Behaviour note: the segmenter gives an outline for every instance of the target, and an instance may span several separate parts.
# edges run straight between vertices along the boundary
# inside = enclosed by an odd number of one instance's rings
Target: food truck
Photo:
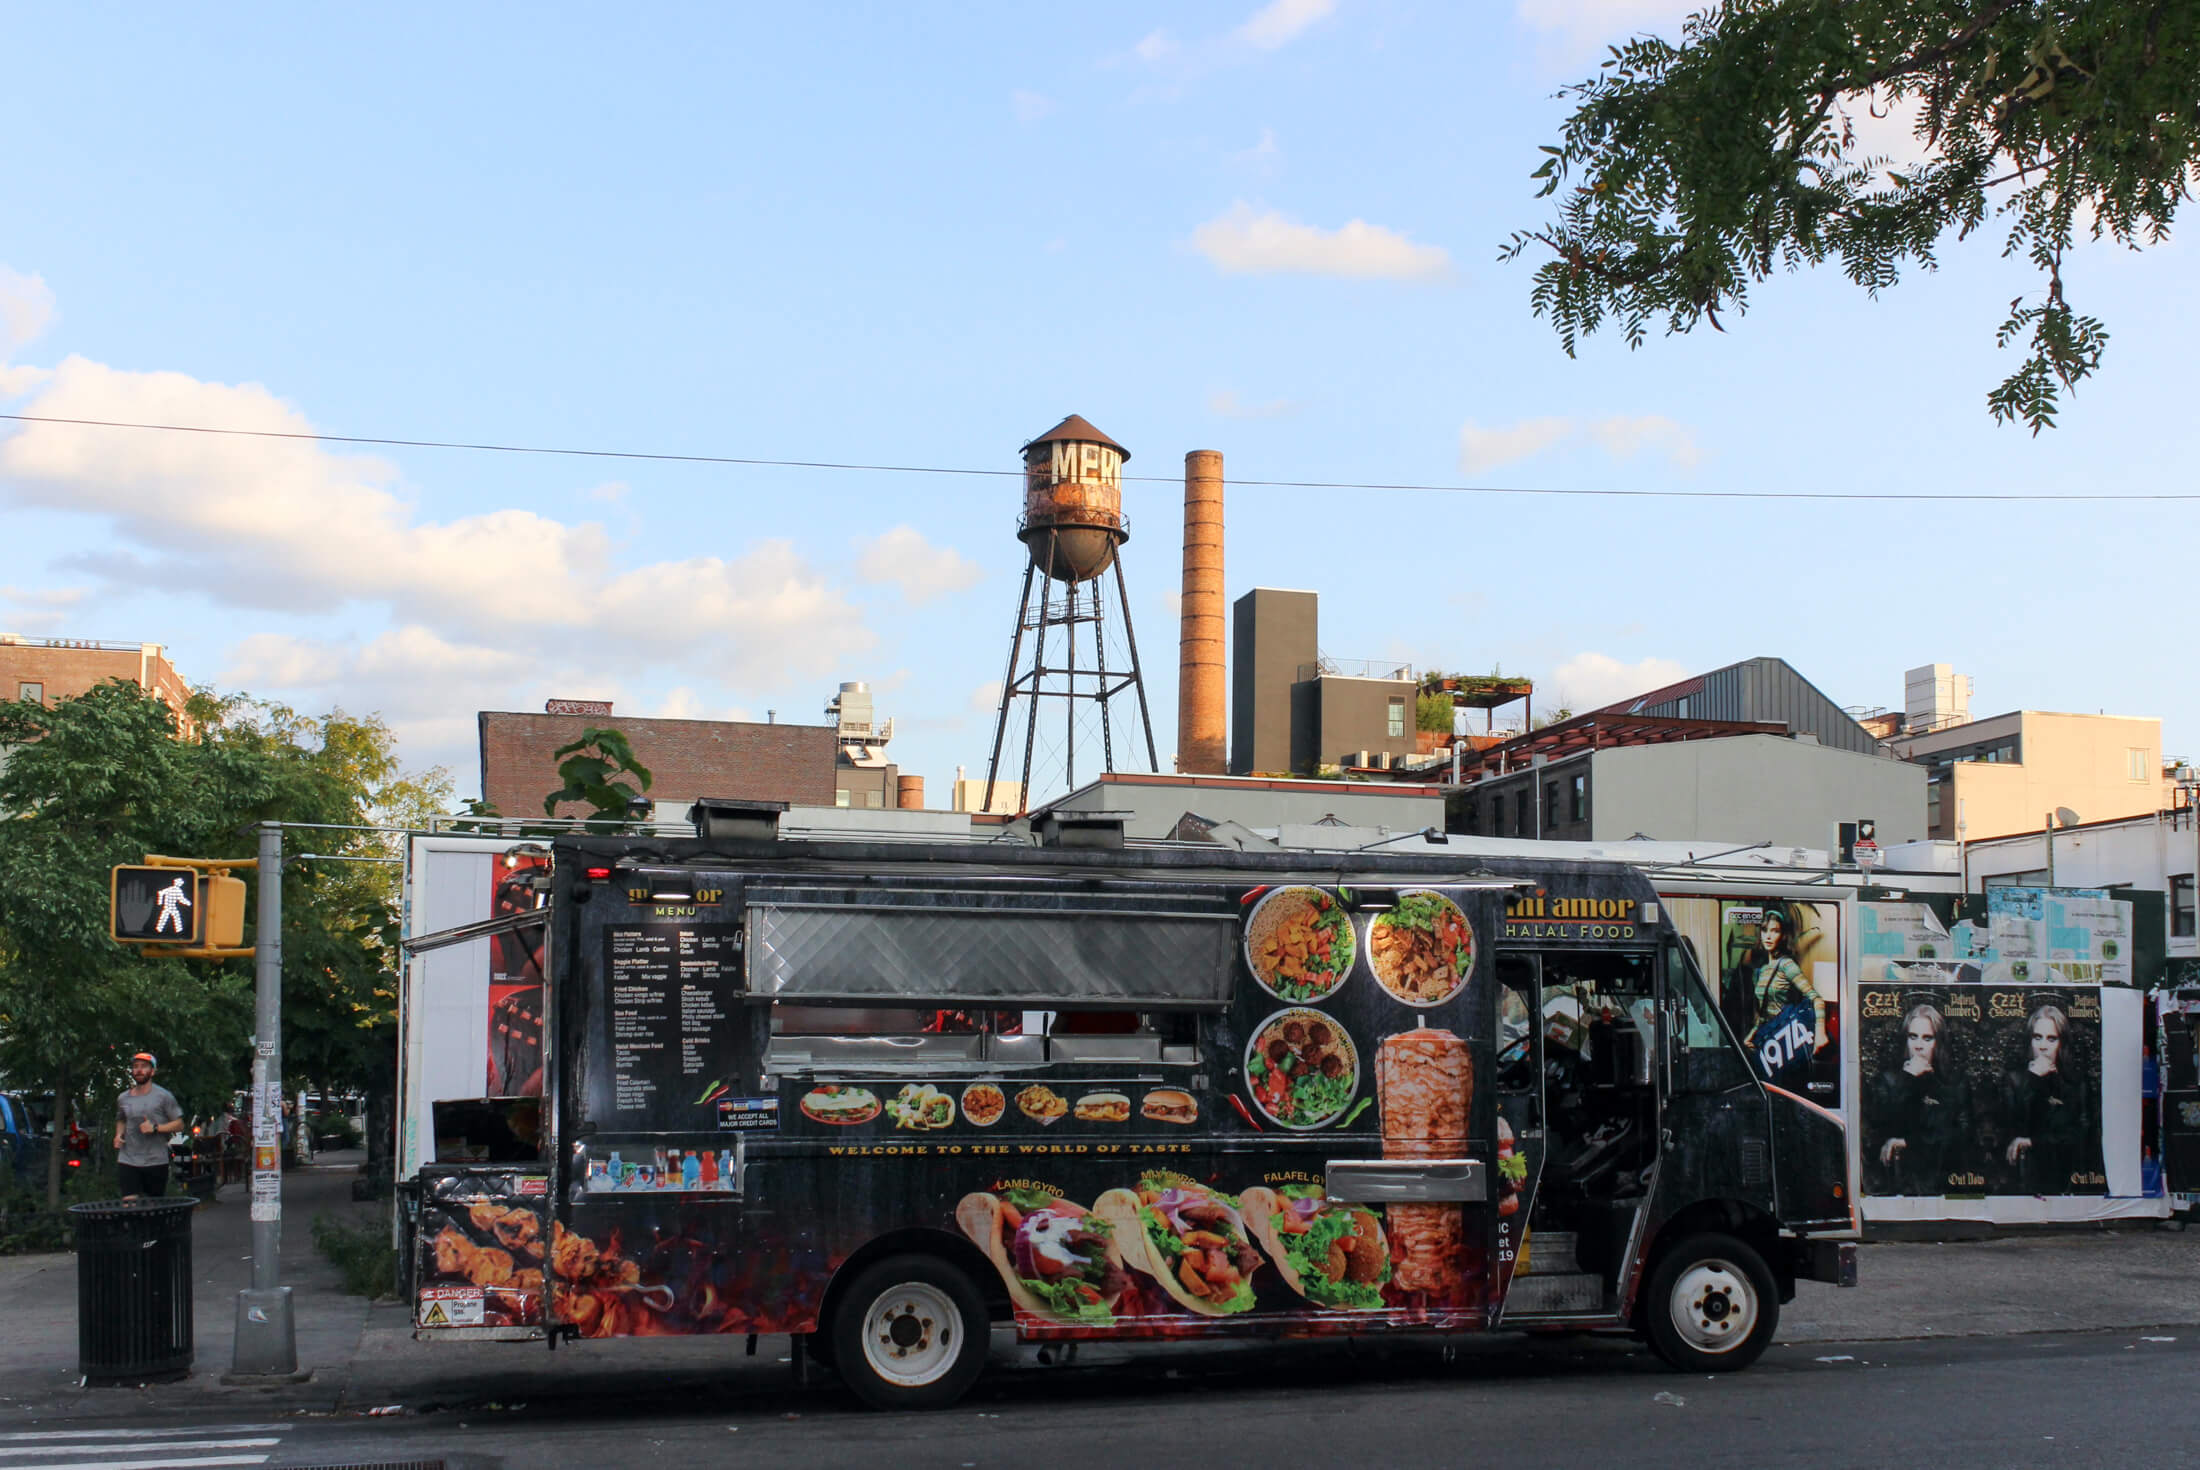
[[[416,939],[413,948],[512,933],[542,944],[542,988],[521,1014],[541,1031],[540,1097],[441,1099],[409,1124],[433,1138],[402,1187],[415,1335],[464,1340],[788,1333],[874,1406],[944,1406],[972,1385],[998,1323],[1026,1342],[1445,1333],[1524,1328],[1631,1329],[1677,1368],[1741,1368],[1763,1352],[1799,1280],[1854,1284],[1857,1221],[1840,1118],[1763,1080],[1720,1013],[1648,881],[1625,864],[1233,851],[1197,844],[1128,845],[1106,819],[1052,821],[1030,845],[783,839],[771,809],[699,804],[696,838],[564,837],[533,879],[543,905]]]

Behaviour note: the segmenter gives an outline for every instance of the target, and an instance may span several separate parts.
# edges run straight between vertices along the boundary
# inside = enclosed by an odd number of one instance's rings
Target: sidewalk
[[[719,1401],[780,1396],[790,1388],[789,1339],[764,1337],[750,1359],[742,1337],[581,1343],[550,1351],[541,1344],[426,1344],[414,1342],[406,1309],[343,1295],[339,1277],[311,1246],[315,1215],[374,1219],[379,1207],[353,1205],[349,1191],[359,1155],[327,1154],[321,1164],[286,1175],[282,1279],[293,1287],[300,1367],[313,1373],[305,1384],[250,1389],[220,1383],[232,1357],[235,1293],[249,1281],[250,1221],[241,1186],[232,1186],[194,1217],[197,1364],[189,1381],[143,1389],[87,1389],[76,1386],[75,1259],[68,1255],[0,1258],[0,1295],[6,1328],[0,1335],[0,1422],[161,1414],[357,1413],[556,1401],[640,1402],[697,1393]],[[1884,1243],[1862,1247],[1859,1288],[1845,1292],[1806,1283],[1782,1314],[1780,1341],[1810,1343],[2164,1327],[2200,1329],[2200,1232],[2071,1230],[1942,1244]]]

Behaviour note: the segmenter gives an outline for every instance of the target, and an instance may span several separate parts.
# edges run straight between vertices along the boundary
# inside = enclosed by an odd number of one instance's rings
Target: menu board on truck
[[[739,930],[734,924],[709,920],[613,924],[604,929],[604,1007],[601,1036],[608,1066],[594,1073],[590,1118],[606,1130],[645,1131],[716,1128],[716,1103],[729,1089],[737,1053]]]

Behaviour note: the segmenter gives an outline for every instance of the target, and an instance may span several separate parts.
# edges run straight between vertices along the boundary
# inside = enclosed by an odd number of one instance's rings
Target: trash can
[[[192,1365],[194,1328],[192,1285],[191,1218],[198,1201],[185,1197],[84,1203],[70,1206],[77,1253],[80,1369],[88,1384],[140,1383],[188,1376]]]

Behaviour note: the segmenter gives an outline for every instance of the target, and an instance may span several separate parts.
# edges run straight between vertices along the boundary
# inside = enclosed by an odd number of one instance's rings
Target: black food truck
[[[1763,1352],[1798,1279],[1853,1284],[1857,1224],[1840,1119],[1758,1077],[1641,874],[1617,864],[1228,851],[1204,845],[1120,846],[1120,827],[1067,828],[1057,846],[780,840],[771,817],[698,813],[699,840],[576,839],[555,843],[544,909],[468,927],[548,925],[542,1098],[436,1103],[437,1157],[405,1185],[411,1299],[418,1337],[541,1339],[789,1332],[872,1405],[914,1408],[952,1403],[980,1373],[993,1323],[1011,1322],[1020,1341],[1291,1337],[1543,1327],[1632,1329],[1679,1368],[1741,1368]]]

